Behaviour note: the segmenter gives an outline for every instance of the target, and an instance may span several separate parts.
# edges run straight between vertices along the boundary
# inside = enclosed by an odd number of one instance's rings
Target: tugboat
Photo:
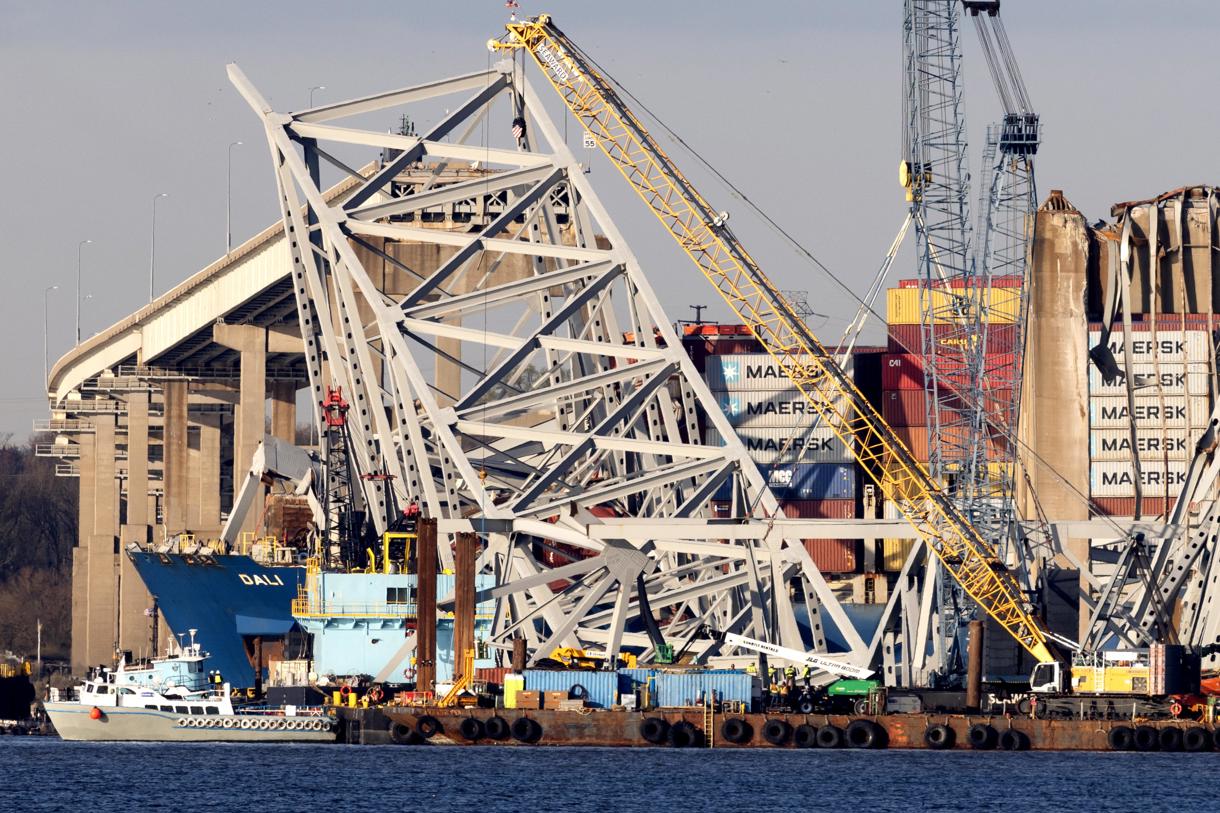
[[[150,741],[334,742],[334,721],[319,707],[299,707],[233,706],[229,683],[221,681],[220,672],[204,672],[208,655],[195,640],[196,630],[191,629],[189,645],[143,664],[120,664],[116,669],[98,668],[75,691],[75,697],[60,699],[55,695],[42,705],[61,739],[72,741]]]

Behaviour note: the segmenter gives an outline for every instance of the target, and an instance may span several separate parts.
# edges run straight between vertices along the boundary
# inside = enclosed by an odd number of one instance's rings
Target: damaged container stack
[[[886,421],[918,460],[926,464],[930,455],[929,413],[922,355],[924,351],[922,309],[932,295],[931,307],[934,312],[947,311],[954,298],[963,288],[963,281],[955,280],[948,287],[921,291],[919,279],[905,279],[887,291],[888,352],[882,359],[881,413]],[[1011,368],[1015,363],[1016,320],[1020,304],[1020,279],[1016,277],[995,277],[986,295],[989,323],[986,333],[986,370]],[[882,569],[891,572],[900,571],[910,552],[914,540],[887,539],[882,542]],[[961,327],[937,316],[932,327],[935,340],[951,347],[954,341],[968,341]],[[997,408],[1011,398],[1010,390],[997,390],[985,393],[989,409]],[[903,517],[895,504],[886,503],[883,515],[890,520]],[[988,454],[993,459],[1001,453],[1002,440],[994,438]],[[953,385],[956,373],[951,369],[942,372],[942,379]],[[941,423],[948,422],[948,411],[940,415]],[[961,379],[966,384],[967,376],[963,365]]]
[[[816,412],[788,379],[776,361],[762,350],[743,325],[694,325],[685,330],[686,347],[703,372],[705,381],[788,517],[814,519],[852,519],[858,517],[857,491],[858,473],[851,450],[829,427],[818,422]],[[844,574],[858,571],[860,540],[808,539],[803,543],[823,574]],[[705,426],[703,443],[720,446],[724,441],[710,424]],[[718,503],[727,514],[732,494],[727,487],[717,494]],[[845,368],[851,376],[854,366],[850,357]]]
[[[1094,364],[1089,365],[1089,465],[1090,497],[1096,514],[1125,517],[1134,516],[1137,482],[1142,496],[1140,516],[1153,517],[1166,513],[1184,484],[1186,471],[1197,440],[1206,429],[1211,409],[1210,350],[1206,316],[1157,315],[1156,320],[1134,321],[1128,343],[1120,323],[1106,341],[1119,372],[1108,377]],[[1090,323],[1089,347],[1101,344],[1102,324]],[[1127,344],[1130,352],[1130,369],[1126,360]]]

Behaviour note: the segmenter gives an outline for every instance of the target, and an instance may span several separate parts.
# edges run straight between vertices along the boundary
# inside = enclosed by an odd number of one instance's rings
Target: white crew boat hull
[[[335,734],[332,721],[326,717],[241,714],[237,715],[193,715],[136,707],[102,707],[99,719],[91,718],[93,706],[72,702],[44,702],[44,708],[61,739],[68,741],[189,742],[220,741],[247,742],[335,742]]]

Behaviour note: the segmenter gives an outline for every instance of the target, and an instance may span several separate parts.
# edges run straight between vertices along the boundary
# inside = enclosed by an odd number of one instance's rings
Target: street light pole
[[[314,92],[320,90],[327,90],[326,86],[314,86],[309,89],[309,107],[312,109],[314,105]]]
[[[231,142],[228,146],[227,181],[226,224],[226,256],[232,251],[231,225],[231,191],[232,187],[231,178],[232,148],[235,146],[240,146],[244,143],[240,141]]]
[[[156,217],[156,204],[159,199],[168,197],[168,193],[159,193],[153,197],[152,203],[151,240],[150,261],[150,277],[149,302],[151,303],[155,296],[155,239]]]
[[[76,344],[79,345],[81,337],[81,252],[84,245],[92,242],[91,238],[78,242],[78,257],[76,279],[76,301],[75,314]]]
[[[49,379],[49,293],[54,290],[58,289],[59,285],[53,285],[44,288],[44,385]]]

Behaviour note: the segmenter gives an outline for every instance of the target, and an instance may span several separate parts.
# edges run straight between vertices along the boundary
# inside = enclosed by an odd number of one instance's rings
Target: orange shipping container
[[[825,574],[830,573],[838,574],[855,572],[857,565],[857,554],[858,540],[825,539],[807,539],[802,541],[807,551],[820,571]]]
[[[1133,516],[1135,507],[1135,497],[1090,497],[1091,502],[1095,508],[1094,515],[1121,517],[1127,518]],[[1164,497],[1150,497],[1144,496],[1141,505],[1141,518],[1147,519],[1165,515],[1172,505],[1173,499]]]
[[[856,501],[852,499],[825,499],[823,500],[792,501],[782,502],[781,507],[786,517],[791,518],[818,519],[850,519],[856,517]]]

